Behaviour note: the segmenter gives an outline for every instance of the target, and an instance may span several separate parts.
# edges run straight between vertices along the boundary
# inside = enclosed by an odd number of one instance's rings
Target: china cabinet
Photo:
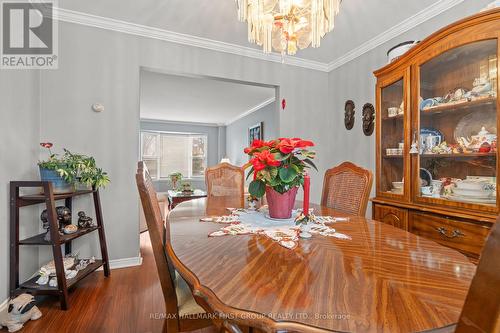
[[[500,10],[496,9],[475,15],[455,23],[433,34],[395,61],[376,71],[377,125],[376,153],[377,159],[376,196],[373,200],[373,215],[375,219],[426,237],[458,250],[467,255],[473,261],[477,260],[486,237],[499,212],[497,172],[499,168],[497,146],[498,110],[500,106],[498,98],[498,63],[500,28]]]

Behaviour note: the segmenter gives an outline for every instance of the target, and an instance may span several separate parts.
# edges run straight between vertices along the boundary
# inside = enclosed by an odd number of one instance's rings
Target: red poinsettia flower
[[[251,159],[250,162],[253,166],[254,170],[254,173],[257,174],[257,172],[262,170],[265,169],[266,165],[259,160],[259,159],[255,157],[256,158]]]
[[[269,148],[274,148],[276,145],[277,141],[275,140],[271,140],[266,142],[265,142],[264,146],[271,147]]]
[[[40,147],[41,146],[45,148],[49,149],[53,147],[53,144],[49,142],[45,142],[47,143],[40,143]]]
[[[257,149],[262,148],[264,145],[265,147],[265,142],[263,140],[259,140],[257,139],[253,141],[250,147],[244,149],[244,152],[247,154],[251,153]]]
[[[284,154],[288,154],[292,152],[295,148],[294,140],[293,142],[292,139],[285,138],[281,138],[279,142],[276,147],[280,150],[280,152]]]
[[[314,146],[314,145],[313,141],[303,140],[299,138],[291,138],[293,139],[285,138],[280,138],[277,147],[283,154],[288,154],[295,150],[297,148],[303,148],[307,147]]]
[[[281,163],[282,162],[275,160],[273,153],[272,155],[269,150],[265,150],[263,151],[255,154],[253,159],[250,160],[256,172],[260,171],[266,168],[266,166],[273,166],[278,167]]]
[[[314,143],[311,141],[307,140],[303,140],[299,138],[295,139],[292,140],[296,140],[295,147],[298,148],[303,148],[307,147],[314,146]]]

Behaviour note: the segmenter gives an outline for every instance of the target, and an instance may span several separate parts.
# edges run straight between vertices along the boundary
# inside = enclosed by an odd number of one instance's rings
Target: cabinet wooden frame
[[[498,58],[500,55],[500,30],[500,22],[497,21],[496,30],[475,37],[474,35],[457,37],[450,35],[436,43],[422,50],[422,55],[416,58],[414,63],[411,66],[411,104],[412,108],[410,125],[411,133],[419,133],[420,129],[420,109],[419,104],[421,75],[420,68],[427,62],[443,54],[448,51],[474,43],[490,40],[496,40],[497,46],[497,82],[500,78],[498,71],[500,65]],[[483,211],[498,215],[500,211],[499,208],[499,202],[500,184],[497,176],[497,202],[495,206],[490,206],[478,204],[459,202],[435,198],[424,197],[420,196],[419,182],[418,182],[420,166],[419,165],[419,154],[414,154],[410,156],[411,160],[411,177],[412,181],[411,192],[411,201],[421,204],[441,206],[447,206],[459,209],[463,211]],[[497,121],[497,129],[500,128],[500,116],[498,116],[500,108],[500,89],[497,83],[497,97],[496,99]],[[496,163],[497,175],[500,168],[500,159],[497,154]]]
[[[488,107],[492,109],[496,106],[496,126],[500,129],[500,89],[498,85],[500,78],[498,71],[500,67],[500,9],[492,9],[469,17],[452,24],[432,34],[397,60],[374,72],[377,79],[376,90],[377,119],[376,134],[376,197],[372,199],[374,218],[379,218],[383,209],[392,207],[396,210],[406,210],[408,215],[408,230],[412,232],[412,216],[420,212],[436,214],[445,219],[457,219],[458,223],[466,221],[476,225],[478,233],[485,227],[489,228],[496,221],[496,217],[500,212],[500,184],[497,176],[497,201],[491,205],[447,200],[440,198],[425,197],[420,195],[420,168],[421,158],[433,157],[409,153],[415,132],[418,141],[422,121],[431,123],[437,121],[444,122],[446,118],[438,119],[422,120],[420,112],[421,76],[428,75],[421,71],[423,65],[436,58],[458,48],[492,40],[496,41],[496,49],[493,43],[484,48],[486,55],[491,48],[492,54],[496,50],[497,83],[495,101],[489,96]],[[387,110],[382,110],[382,89],[402,78],[404,82],[405,116],[397,121],[404,121],[404,150],[402,158],[404,162],[404,172],[405,182],[403,195],[395,195],[387,191],[387,184],[381,184],[384,151],[383,130],[382,121]],[[460,78],[458,70],[450,66],[455,72],[446,77],[436,76],[438,84],[430,88],[430,92],[444,89],[456,81],[463,82],[465,80],[453,80],[454,76]],[[496,161],[492,161],[493,153],[480,158],[491,158],[483,164],[491,167],[491,175],[496,166],[495,176],[500,169],[500,159],[497,152]],[[476,158],[477,154],[441,156],[438,158]],[[475,66],[475,58],[465,58],[464,63],[468,66]],[[481,54],[483,46],[478,46],[479,54]],[[460,116],[454,113],[455,120]],[[452,127],[448,125],[447,132]],[[464,173],[469,170],[464,168]]]
[[[409,101],[410,99],[410,69],[407,68],[401,71],[399,70],[393,73],[389,73],[379,78],[376,87],[376,158],[377,162],[376,167],[376,193],[377,197],[385,197],[391,199],[402,200],[408,203],[410,199],[409,192],[409,182],[405,181],[403,195],[389,193],[385,191],[381,191],[381,181],[383,169],[382,162],[384,154],[382,140],[383,140],[382,125],[384,118],[382,107],[382,90],[387,87],[401,80],[403,81],[403,89],[404,107],[405,111],[403,116],[404,146],[403,155],[404,179],[410,179],[409,164],[409,158],[408,154],[411,143],[411,138],[408,132],[408,129],[410,125],[409,121],[410,107]]]

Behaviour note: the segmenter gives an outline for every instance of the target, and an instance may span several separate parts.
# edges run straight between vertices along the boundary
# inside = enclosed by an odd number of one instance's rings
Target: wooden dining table
[[[229,207],[238,208],[238,200],[234,198],[205,198],[182,203],[169,213],[167,252],[175,268],[189,284],[197,300],[229,322],[253,327],[269,332],[394,332],[453,331],[453,326],[458,320],[475,268],[464,255],[456,251],[392,226],[361,217],[350,216],[347,221],[333,223],[331,227],[352,238],[347,240],[315,235],[309,239],[300,239],[298,246],[291,251],[263,235],[231,235],[219,237],[208,237],[209,233],[220,229],[225,225],[209,222],[200,222],[201,217],[227,215]],[[312,205],[316,215],[343,217],[348,216],[326,207]]]

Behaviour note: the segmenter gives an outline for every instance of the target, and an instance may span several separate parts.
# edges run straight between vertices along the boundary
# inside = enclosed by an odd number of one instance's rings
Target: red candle
[[[303,208],[303,212],[305,216],[309,216],[309,205],[310,185],[310,178],[308,174],[307,173],[304,177],[304,182],[303,187],[304,191]]]

